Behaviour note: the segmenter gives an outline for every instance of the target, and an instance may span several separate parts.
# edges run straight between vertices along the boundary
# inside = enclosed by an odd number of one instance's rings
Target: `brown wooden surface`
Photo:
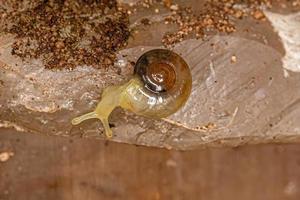
[[[300,199],[300,144],[286,145],[267,145],[247,146],[236,148],[224,148],[200,150],[184,152],[172,151],[99,141],[95,140],[74,138],[49,137],[20,133],[10,130],[0,129],[0,154],[4,152],[14,152],[13,156],[5,162],[0,162],[0,200],[36,200],[51,200],[70,199],[74,200],[115,199],[180,199],[231,200],[236,199],[251,200],[255,199],[270,200]]]

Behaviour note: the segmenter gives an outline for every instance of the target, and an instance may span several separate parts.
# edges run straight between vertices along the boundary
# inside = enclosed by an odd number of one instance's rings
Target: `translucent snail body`
[[[119,106],[134,113],[148,117],[157,119],[166,117],[174,113],[184,105],[190,95],[192,82],[191,74],[188,66],[184,60],[177,54],[171,51],[163,49],[156,49],[147,52],[140,57],[136,63],[134,76],[125,84],[118,86],[109,86],[103,91],[101,100],[94,111],[73,119],[71,124],[76,125],[85,120],[93,118],[97,118],[102,121],[105,131],[107,137],[112,137],[112,132],[109,126],[108,118],[110,114],[115,108]]]

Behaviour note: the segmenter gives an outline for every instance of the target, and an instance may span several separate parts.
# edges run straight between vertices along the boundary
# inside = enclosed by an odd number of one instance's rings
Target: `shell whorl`
[[[135,113],[154,118],[159,118],[171,115],[184,105],[190,95],[192,79],[189,67],[182,57],[172,51],[164,49],[154,49],[143,54],[138,60],[135,66],[135,75],[140,81],[142,87],[137,90],[133,90],[129,91],[127,96],[130,100],[131,110]]]
[[[184,60],[178,55],[171,51],[164,49],[155,49],[147,52],[142,55],[138,60],[135,66],[135,74],[139,75],[147,88],[156,93],[161,92],[166,92],[173,88],[175,84],[178,73],[176,69],[179,65],[174,65],[174,62],[177,58],[182,64],[187,66]]]

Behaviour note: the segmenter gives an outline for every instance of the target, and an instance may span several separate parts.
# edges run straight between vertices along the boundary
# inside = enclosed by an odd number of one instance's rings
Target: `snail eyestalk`
[[[112,137],[112,131],[109,126],[108,119],[112,111],[119,106],[125,109],[146,117],[158,119],[167,117],[181,108],[186,102],[191,92],[192,80],[191,74],[188,66],[184,60],[177,54],[171,51],[163,49],[157,49],[146,52],[139,58],[135,67],[135,74],[128,82],[123,85],[117,86],[110,86],[103,91],[102,98],[94,111],[83,115],[73,119],[71,124],[76,125],[88,119],[96,118],[102,121],[105,131],[105,133],[108,138]]]

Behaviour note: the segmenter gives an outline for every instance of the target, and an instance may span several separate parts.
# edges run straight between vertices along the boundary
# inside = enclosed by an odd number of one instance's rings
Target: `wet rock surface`
[[[283,142],[294,142],[299,140],[300,136],[300,73],[289,71],[283,67],[282,61],[286,50],[282,44],[282,40],[268,20],[258,22],[252,19],[244,19],[237,22],[237,31],[232,34],[212,34],[203,39],[188,38],[170,48],[185,59],[190,67],[193,77],[193,85],[191,97],[183,108],[172,116],[161,120],[153,120],[142,117],[121,109],[116,109],[111,116],[110,121],[114,135],[111,140],[126,143],[186,150],[211,145],[228,145],[235,146],[250,143]],[[117,59],[112,68],[98,69],[88,66],[79,66],[72,70],[61,70],[57,71],[45,69],[42,62],[38,60],[23,61],[18,57],[11,55],[11,49],[15,39],[13,35],[1,34],[0,41],[0,113],[1,127],[14,127],[21,131],[53,135],[96,138],[105,139],[102,124],[96,120],[87,121],[77,126],[72,126],[70,122],[74,117],[94,109],[105,87],[123,83],[130,79],[133,69],[133,64],[143,52],[156,48],[163,48],[161,41],[162,35],[174,27],[169,24],[165,24],[162,17],[164,13],[157,14],[154,18],[149,19],[154,21],[148,26],[137,23],[136,18],[140,19],[143,14],[149,16],[147,12],[131,17],[131,22],[136,30],[129,42],[127,48],[117,52]],[[275,12],[271,9],[267,12]],[[297,25],[297,21],[292,22]]]

